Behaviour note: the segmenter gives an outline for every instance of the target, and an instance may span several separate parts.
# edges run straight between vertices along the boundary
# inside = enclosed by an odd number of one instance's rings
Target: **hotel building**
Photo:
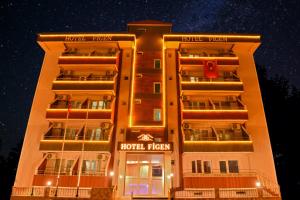
[[[11,198],[12,200],[33,199],[197,199],[281,199],[275,171],[273,158],[253,54],[260,44],[260,35],[181,33],[171,33],[172,24],[158,21],[147,20],[129,23],[127,33],[47,33],[38,35],[37,42],[45,52],[44,58],[32,106]]]

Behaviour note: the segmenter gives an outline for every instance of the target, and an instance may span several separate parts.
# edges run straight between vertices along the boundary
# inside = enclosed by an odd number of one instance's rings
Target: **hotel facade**
[[[275,171],[274,163],[253,54],[260,44],[260,35],[209,34],[195,33],[171,33],[172,24],[158,21],[147,20],[129,23],[127,33],[51,33],[39,34],[37,40],[45,54],[31,110],[11,199],[163,199],[281,199]]]

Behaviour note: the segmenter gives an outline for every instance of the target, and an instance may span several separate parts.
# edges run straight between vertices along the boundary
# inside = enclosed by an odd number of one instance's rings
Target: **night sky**
[[[256,63],[265,66],[268,72],[272,76],[279,74],[284,76],[294,85],[300,88],[300,6],[300,0],[227,0],[188,1],[170,0],[145,0],[136,1],[132,0],[122,1],[80,1],[76,0],[68,1],[57,1],[53,0],[33,1],[24,0],[14,1],[0,0],[0,56],[1,60],[0,81],[1,110],[0,115],[0,139],[2,143],[0,147],[1,154],[5,155],[23,138],[36,85],[43,59],[43,52],[36,42],[36,34],[42,32],[113,32],[126,31],[126,22],[148,19],[160,20],[173,23],[173,32],[234,33],[256,33],[262,35],[262,44],[255,54]]]

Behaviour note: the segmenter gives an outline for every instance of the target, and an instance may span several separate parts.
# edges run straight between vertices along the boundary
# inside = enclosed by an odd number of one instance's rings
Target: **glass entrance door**
[[[125,195],[142,196],[160,196],[164,195],[164,168],[163,164],[164,162],[164,158],[163,154],[127,154],[126,165],[125,189]]]

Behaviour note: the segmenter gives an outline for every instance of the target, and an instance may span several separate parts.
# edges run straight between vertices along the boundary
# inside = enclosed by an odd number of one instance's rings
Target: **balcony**
[[[109,125],[97,128],[93,127],[89,127],[73,128],[60,128],[50,127],[48,131],[44,135],[40,143],[40,151],[62,151],[60,150],[68,151],[110,151],[110,146],[111,138],[113,130],[113,124],[104,123]]]
[[[59,56],[58,60],[58,64],[62,67],[66,69],[69,69],[76,68],[76,64],[84,68],[88,67],[90,70],[91,66],[94,69],[103,69],[107,70],[108,69],[118,71],[119,57],[119,51],[115,49],[110,49],[104,50],[106,49],[99,50],[79,49],[75,48],[71,48],[64,52],[63,52],[61,56]]]
[[[116,82],[117,74],[113,75],[66,75],[62,74],[57,77],[55,81],[53,81],[52,90],[58,93],[58,92],[73,91],[71,92],[86,91],[91,91],[102,94],[107,94],[114,95],[115,93]]]
[[[110,153],[99,153],[91,155],[88,158],[81,155],[80,151],[77,155],[73,153],[68,155],[68,153],[46,153],[38,165],[36,172],[33,178],[33,186],[43,186],[48,185],[52,185],[62,187],[74,187],[78,186],[78,182],[80,187],[110,187],[111,183],[111,177],[108,176],[107,166],[108,166],[110,157]]]
[[[224,128],[208,127],[192,128],[191,125],[184,124],[182,131],[184,139],[183,150],[185,152],[253,152],[253,144],[249,135],[244,127],[240,125],[235,125],[239,127],[233,129],[231,128]]]
[[[218,92],[231,92],[239,93],[243,92],[243,82],[235,75],[228,76],[224,77],[212,78],[207,78],[203,76],[194,76],[182,75],[180,76],[181,88],[182,94],[195,94],[195,93],[211,91]]]
[[[110,98],[106,100],[95,99],[91,99],[71,100],[63,100],[57,99],[52,102],[46,112],[46,118],[50,120],[59,119],[72,119],[76,120],[80,119],[93,120],[100,120],[104,121],[113,122],[114,114],[114,101],[116,100]]]
[[[279,186],[271,181],[267,177],[263,176],[259,173],[249,170],[242,170],[237,173],[221,173],[217,170],[212,170],[212,173],[192,173],[191,171],[187,171],[183,173],[183,188],[177,188],[173,190],[173,194],[178,198],[214,198],[217,196],[221,199],[234,199],[238,198],[249,199],[273,199],[280,200],[280,191]],[[259,182],[260,186],[255,185]]]
[[[225,100],[227,99],[217,101],[212,98],[203,99],[199,100],[181,100],[182,113],[182,117],[183,121],[187,121],[208,120],[239,120],[244,121],[248,119],[248,111],[245,105],[241,101],[241,100],[237,98],[233,100]],[[189,98],[185,96],[184,98]]]
[[[232,50],[226,49],[228,50],[222,49],[213,49],[209,50],[204,48],[203,50],[199,49],[186,49],[184,48],[180,50],[179,55],[179,71],[186,70],[193,70],[197,69],[202,66],[204,66],[206,61],[212,60],[216,61],[217,66],[221,68],[232,69],[236,69],[239,65],[239,61],[238,57],[234,54]]]
[[[28,200],[39,199],[50,199],[48,198],[54,199],[61,198],[66,199],[64,198],[71,199],[91,199],[89,198],[107,199],[105,198],[111,199],[116,189],[109,186],[105,187],[100,187],[103,185],[101,184],[100,183],[99,187],[91,188],[90,186],[88,187],[69,187],[71,186],[65,187],[44,186],[22,187],[13,187],[12,193],[11,196],[11,200],[28,199]]]

